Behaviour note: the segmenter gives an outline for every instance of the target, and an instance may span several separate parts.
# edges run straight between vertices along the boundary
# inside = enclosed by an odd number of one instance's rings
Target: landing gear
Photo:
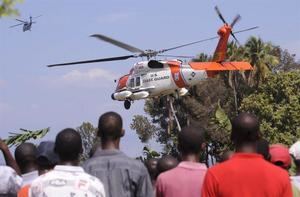
[[[124,103],[125,110],[126,108],[127,110],[130,109],[131,103],[131,101],[129,100],[125,100]]]

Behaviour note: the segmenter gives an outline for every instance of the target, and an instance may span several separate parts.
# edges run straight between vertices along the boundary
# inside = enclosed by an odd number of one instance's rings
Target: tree
[[[14,8],[15,4],[21,1],[22,0],[2,0],[2,3],[0,3],[0,18],[4,16],[17,15],[19,14],[17,9]]]
[[[272,44],[270,43],[265,43],[259,38],[254,37],[250,37],[246,43],[245,46],[245,50],[244,55],[245,59],[247,59],[254,68],[249,74],[248,77],[248,85],[258,87],[264,80],[267,76],[267,75],[272,69],[274,67],[279,64],[279,58],[272,54],[274,54],[274,48]]]
[[[244,111],[252,112],[258,116],[261,122],[261,131],[263,136],[271,143],[282,143],[287,145],[291,145],[295,140],[300,138],[300,72],[284,72],[276,74],[272,74],[267,77],[265,83],[260,86],[256,92],[243,99],[241,106],[241,110]]]
[[[299,70],[300,68],[300,62],[296,62],[295,58],[296,54],[290,54],[288,50],[284,49],[286,50],[283,49],[279,46],[274,46],[274,52],[273,50],[274,55],[278,57],[279,59],[279,63],[275,68],[274,66],[273,71],[288,71]]]
[[[156,130],[157,130],[157,127],[151,123],[147,117],[139,115],[134,115],[132,123],[131,122],[130,128],[136,131],[138,135],[138,136],[142,143],[146,143],[154,135]]]
[[[77,132],[81,135],[83,148],[83,152],[81,156],[81,159],[84,160],[88,159],[90,155],[91,150],[94,148],[95,144],[100,144],[100,140],[97,136],[97,128],[94,127],[91,123],[87,122],[83,122],[80,126],[76,128]]]

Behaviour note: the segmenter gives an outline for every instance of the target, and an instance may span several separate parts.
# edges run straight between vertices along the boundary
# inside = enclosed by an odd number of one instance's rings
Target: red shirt
[[[292,197],[292,193],[291,186],[288,174],[286,171],[264,160],[261,155],[252,153],[235,153],[232,158],[225,162],[217,165],[209,169],[206,175],[202,189],[202,197]]]
[[[201,194],[201,190],[203,182],[207,168],[205,164],[198,163],[194,162],[187,162],[182,162],[176,167],[159,175],[156,184],[156,197],[199,197]]]

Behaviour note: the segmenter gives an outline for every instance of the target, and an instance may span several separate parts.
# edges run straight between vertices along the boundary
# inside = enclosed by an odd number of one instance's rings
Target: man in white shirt
[[[20,188],[22,183],[22,178],[19,176],[17,174],[13,168],[6,166],[0,166],[0,196],[4,196],[2,195],[9,196],[15,196]]]
[[[54,196],[78,196],[91,197],[89,196],[98,197],[105,197],[104,187],[100,180],[84,172],[83,168],[78,166],[79,162],[79,156],[82,151],[82,143],[80,135],[73,129],[63,129],[56,137],[55,146],[55,151],[59,156],[60,161],[59,165],[55,166],[54,170],[42,175],[32,182],[31,186],[29,190],[29,196],[35,197]]]

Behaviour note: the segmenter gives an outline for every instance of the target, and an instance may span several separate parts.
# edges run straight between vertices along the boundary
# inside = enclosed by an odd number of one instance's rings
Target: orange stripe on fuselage
[[[178,88],[182,88],[186,86],[186,85],[182,76],[180,72],[180,63],[176,61],[168,61],[167,64],[169,65],[171,72],[172,77],[175,83]]]

